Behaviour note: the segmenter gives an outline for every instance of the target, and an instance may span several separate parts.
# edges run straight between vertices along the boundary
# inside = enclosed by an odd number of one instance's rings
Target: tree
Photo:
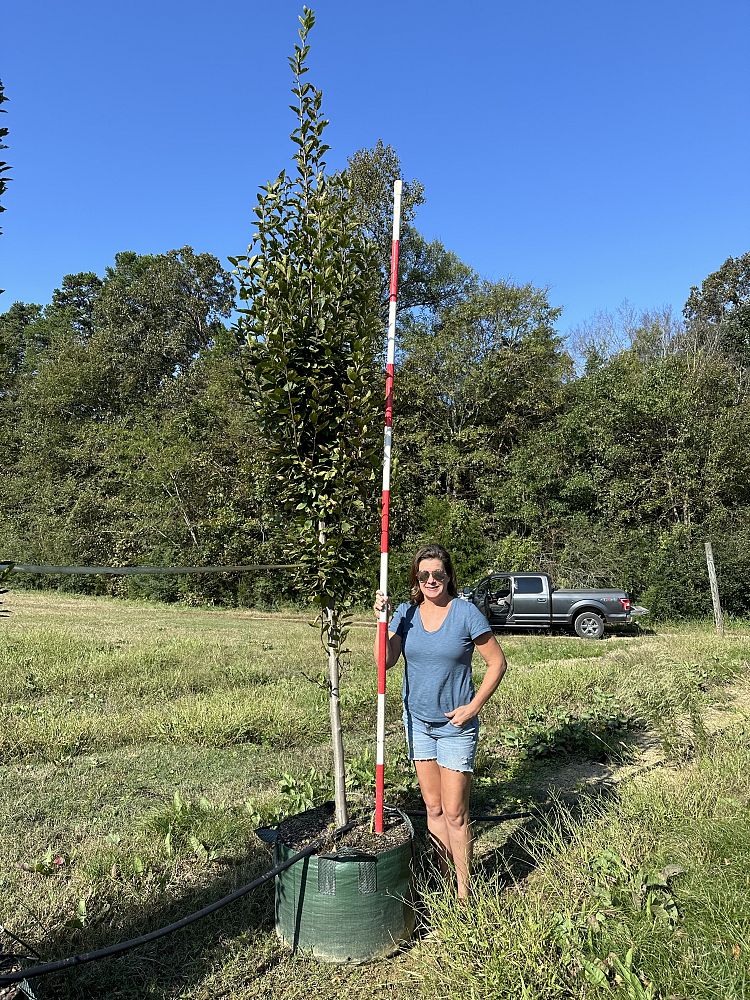
[[[399,442],[394,478],[395,522],[411,527],[413,543],[424,533],[435,534],[435,512],[439,510],[446,525],[456,523],[454,539],[442,536],[460,554],[471,532],[467,530],[470,516],[480,516],[486,530],[494,525],[494,512],[507,488],[503,471],[511,453],[520,446],[533,429],[553,419],[560,404],[563,380],[570,372],[570,360],[561,348],[553,327],[560,310],[551,307],[544,290],[498,282],[482,282],[431,319],[411,319],[403,328],[395,418]],[[463,571],[469,573],[481,555],[475,551],[459,560]],[[519,504],[510,498],[510,508]]]
[[[50,311],[59,314],[65,314],[80,343],[86,344],[93,334],[96,324],[95,308],[100,298],[105,283],[92,271],[64,276],[60,289],[54,289]]]
[[[290,137],[297,147],[292,176],[283,171],[260,191],[255,212],[257,229],[248,256],[235,258],[243,306],[237,332],[247,347],[245,368],[284,507],[289,513],[292,557],[303,564],[302,580],[321,612],[322,634],[327,649],[337,822],[342,826],[347,820],[339,699],[340,654],[348,623],[347,607],[366,543],[371,537],[368,507],[372,507],[377,438],[373,433],[375,398],[373,394],[374,343],[380,329],[377,295],[377,269],[371,246],[361,232],[350,191],[343,178],[326,173],[322,92],[306,81],[309,32],[316,22],[313,12],[305,7],[300,18],[299,42],[291,58],[297,125]]]
[[[125,408],[136,402],[151,402],[187,369],[198,354],[210,346],[223,330],[222,319],[229,317],[234,304],[234,289],[231,277],[211,254],[196,254],[189,246],[160,255],[138,255],[132,252],[117,253],[114,266],[107,269],[101,293],[94,306],[96,330],[91,347],[100,356],[106,381],[116,390],[111,394],[113,406]]]
[[[456,255],[446,250],[440,241],[427,242],[414,225],[415,211],[424,201],[424,189],[420,182],[411,179],[403,184],[399,261],[399,311],[402,316],[410,310],[435,311],[455,303],[475,281],[476,275]],[[380,273],[380,298],[383,308],[387,309],[392,239],[392,202],[394,181],[402,177],[400,160],[394,148],[378,140],[374,148],[359,150],[349,158],[346,172],[352,207],[362,231],[375,247]]]
[[[695,344],[722,352],[726,356],[745,366],[750,365],[750,252],[736,258],[730,256],[719,269],[706,277],[699,288],[693,285],[683,311],[689,335]]]
[[[234,284],[215,257],[185,248],[158,255],[119,254],[103,279],[89,272],[66,276],[45,309],[18,303],[0,317],[0,416],[8,429],[5,452],[6,468],[13,472],[0,483],[0,539],[19,561],[119,564],[134,562],[195,563],[244,562],[261,532],[248,502],[238,501],[237,468],[250,465],[260,480],[262,472],[242,458],[255,432],[251,408],[237,404],[241,388],[223,319],[233,304]],[[204,597],[232,598],[231,583],[215,580],[169,581],[171,598],[202,585]]]

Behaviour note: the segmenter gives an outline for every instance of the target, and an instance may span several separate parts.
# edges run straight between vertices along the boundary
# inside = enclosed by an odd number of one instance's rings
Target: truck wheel
[[[580,638],[585,639],[597,640],[602,638],[604,634],[605,624],[604,619],[598,613],[591,611],[584,611],[577,616],[574,621],[574,628],[575,632]]]

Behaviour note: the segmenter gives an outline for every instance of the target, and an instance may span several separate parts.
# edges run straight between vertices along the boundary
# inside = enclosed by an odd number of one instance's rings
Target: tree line
[[[548,571],[561,586],[623,585],[658,615],[701,615],[711,610],[702,542],[713,540],[727,611],[750,614],[750,461],[744,443],[750,435],[750,253],[727,260],[687,295],[681,318],[664,311],[601,314],[565,343],[556,330],[561,311],[543,288],[482,278],[438,241],[426,241],[415,223],[424,188],[413,180],[404,189],[391,519],[394,578],[403,578],[411,551],[423,539],[437,539],[455,553],[463,584],[491,569]],[[214,256],[185,247],[161,254],[119,253],[104,273],[66,274],[46,305],[17,302],[0,315],[0,404],[4,458],[0,489],[0,557],[30,564],[198,565],[284,562],[291,521],[279,501],[284,487],[271,473],[253,385],[252,357],[242,336],[234,277]],[[233,576],[29,579],[25,583],[170,600],[264,606],[301,598],[293,573]],[[358,225],[372,251],[373,292],[386,316],[392,180],[401,173],[396,151],[380,143],[351,157],[344,177]],[[370,593],[377,577],[380,476],[372,468],[372,507],[352,514],[369,522],[372,546],[361,553],[360,596]],[[382,359],[373,343],[371,419],[362,418],[362,434],[382,434]]]

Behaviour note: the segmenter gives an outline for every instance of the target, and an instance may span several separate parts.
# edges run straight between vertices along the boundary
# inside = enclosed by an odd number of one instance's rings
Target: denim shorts
[[[410,761],[436,760],[439,765],[450,770],[462,772],[473,772],[479,729],[479,720],[475,718],[461,727],[454,726],[449,720],[441,723],[429,723],[418,719],[408,712],[404,712],[403,717]]]

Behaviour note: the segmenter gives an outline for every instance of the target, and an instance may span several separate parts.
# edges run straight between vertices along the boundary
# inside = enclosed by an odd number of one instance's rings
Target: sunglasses
[[[443,583],[447,580],[448,575],[444,570],[428,571],[425,570],[417,572],[416,577],[420,583],[426,583],[431,576],[437,583]]]

